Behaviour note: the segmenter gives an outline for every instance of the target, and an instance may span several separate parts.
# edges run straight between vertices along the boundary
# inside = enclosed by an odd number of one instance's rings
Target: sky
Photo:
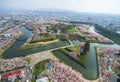
[[[116,14],[120,14],[120,0],[0,0],[0,9],[3,8],[3,9],[6,8],[11,8],[16,9],[14,8],[19,9],[19,8],[22,9],[65,9],[73,11],[82,12],[100,13],[107,13]]]

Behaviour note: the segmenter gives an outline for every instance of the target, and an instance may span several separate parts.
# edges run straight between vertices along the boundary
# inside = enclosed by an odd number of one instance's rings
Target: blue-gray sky
[[[109,13],[120,14],[120,0],[0,0],[0,8],[15,8],[30,9],[64,9],[80,12],[85,12],[100,13]]]

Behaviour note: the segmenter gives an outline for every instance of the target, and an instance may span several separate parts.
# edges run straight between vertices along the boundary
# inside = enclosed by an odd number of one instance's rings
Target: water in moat
[[[67,57],[62,53],[58,51],[54,51],[53,53],[64,62],[69,65],[73,68],[81,73],[85,78],[90,79],[95,79],[97,78],[99,74],[98,73],[98,65],[96,61],[96,53],[94,48],[95,46],[108,47],[120,48],[120,46],[116,44],[107,44],[95,43],[91,43],[90,45],[90,49],[87,61],[87,65],[86,68],[84,68],[72,60]],[[68,45],[70,44],[66,41],[61,41],[57,43],[47,45],[43,46],[41,46],[25,50],[21,51],[18,51],[19,47],[23,44],[24,44],[25,41],[16,41],[11,47],[7,49],[5,53],[3,54],[3,58],[8,59],[16,57],[20,57],[21,56],[33,54],[39,52],[48,50],[64,46]],[[21,37],[20,38],[20,39],[24,39],[28,37],[32,32],[23,26],[20,28],[24,31],[24,35]],[[83,43],[85,42],[81,42],[78,40],[74,40],[71,42],[75,45],[78,45],[82,43]],[[92,30],[95,28],[90,29],[91,32]]]
[[[21,51],[18,50],[22,44],[23,45],[25,42],[26,41],[17,40],[16,41],[11,47],[7,49],[3,55],[3,58],[8,59],[12,58],[17,57],[28,55],[43,51],[52,49],[64,46],[68,45],[70,44],[66,41],[60,41],[57,43],[49,44],[44,46],[34,47],[35,48],[28,49]],[[20,28],[24,31],[24,35],[18,39],[26,39],[32,32],[23,26]]]

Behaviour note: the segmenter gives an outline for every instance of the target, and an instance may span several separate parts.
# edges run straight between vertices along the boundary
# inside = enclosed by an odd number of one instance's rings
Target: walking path
[[[65,46],[57,48],[52,49],[45,51],[37,53],[30,55],[27,56],[30,57],[31,57],[31,61],[30,65],[32,66],[37,63],[46,59],[55,59],[56,57],[50,52],[56,50],[63,48],[65,48],[71,46],[75,46],[73,45],[67,45],[69,46]]]
[[[31,58],[31,62],[30,65],[32,66],[41,61],[48,59],[57,59],[52,53],[51,51],[57,50],[63,48],[70,47],[71,46],[75,46],[73,45],[69,45],[65,46],[57,48],[52,49],[45,51],[44,51],[30,55],[26,56]]]
[[[71,46],[75,46],[73,45],[68,45],[70,46],[66,46],[53,49],[46,51],[40,52],[35,54],[29,55],[27,56],[31,58],[31,61],[30,66],[33,66],[33,68],[35,64],[41,61],[48,59],[57,59],[52,53],[51,51],[56,50],[62,48],[68,47]],[[95,80],[93,80],[91,81],[83,78],[84,80],[84,82],[99,82],[99,78]]]
[[[31,57],[31,61],[30,66],[33,66],[37,63],[44,60],[49,59],[58,59],[49,51],[46,51],[38,53],[31,55],[27,56],[30,57]]]

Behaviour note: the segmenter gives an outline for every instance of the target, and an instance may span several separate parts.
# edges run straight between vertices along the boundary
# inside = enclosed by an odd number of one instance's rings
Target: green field
[[[71,28],[67,30],[68,33],[72,33],[77,32],[77,29],[75,28]]]
[[[80,47],[78,46],[72,46],[74,47],[70,47],[59,49],[59,51],[63,53],[70,58],[71,58],[75,61],[80,64],[84,67],[85,67],[87,63],[87,59],[88,55],[86,54],[80,54]],[[70,56],[69,52],[74,52],[78,54],[79,56],[73,58],[71,57]]]
[[[46,70],[45,65],[47,63],[51,60],[49,59],[41,61],[39,63],[35,64],[33,72],[33,77],[38,75],[42,73],[42,72]],[[32,82],[36,82],[35,78],[32,78]]]
[[[57,39],[56,35],[44,34],[42,34],[38,35],[42,38],[33,38],[30,43],[45,42],[50,41]]]

